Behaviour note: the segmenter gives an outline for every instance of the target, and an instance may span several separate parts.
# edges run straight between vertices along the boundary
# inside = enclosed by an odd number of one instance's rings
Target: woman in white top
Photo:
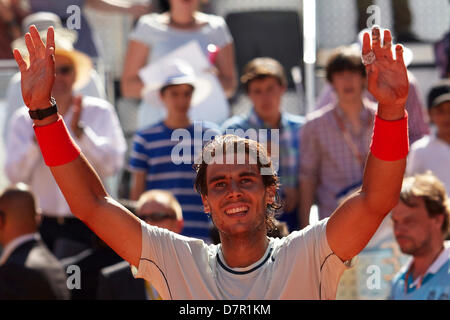
[[[223,17],[198,12],[199,0],[169,0],[170,6],[170,11],[161,14],[153,13],[142,16],[130,36],[122,77],[121,85],[122,95],[128,98],[142,98],[141,93],[144,85],[138,74],[139,70],[151,61],[155,61],[163,57],[175,49],[193,40],[197,40],[204,54],[208,56],[208,45],[213,44],[220,48],[214,63],[216,73],[226,97],[231,97],[234,93],[237,84],[234,57],[234,49],[233,40]]]

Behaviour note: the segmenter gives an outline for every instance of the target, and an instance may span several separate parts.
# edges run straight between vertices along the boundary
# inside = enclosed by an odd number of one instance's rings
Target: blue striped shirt
[[[210,137],[204,136],[206,131],[215,135],[219,133],[218,128],[215,124],[207,122],[196,122],[187,128],[171,129],[166,126],[163,121],[154,125],[144,128],[136,133],[133,140],[133,147],[130,157],[129,167],[131,171],[143,171],[147,172],[146,181],[146,190],[161,189],[171,191],[179,202],[183,210],[184,226],[182,234],[186,236],[201,238],[209,241],[209,228],[210,224],[208,216],[204,212],[200,195],[194,190],[194,182],[196,174],[192,166],[197,155],[202,151],[202,147],[207,141],[202,140]]]

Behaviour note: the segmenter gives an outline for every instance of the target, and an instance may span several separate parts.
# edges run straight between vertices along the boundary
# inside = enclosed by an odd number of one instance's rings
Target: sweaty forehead
[[[222,176],[230,177],[231,176],[235,176],[235,177],[248,174],[256,175],[260,175],[259,168],[257,164],[229,164],[225,163],[223,164],[213,163],[208,165],[207,170],[207,179],[208,183],[211,179]]]

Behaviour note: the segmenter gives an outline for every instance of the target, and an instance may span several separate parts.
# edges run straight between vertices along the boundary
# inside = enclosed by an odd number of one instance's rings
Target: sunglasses
[[[73,69],[73,66],[62,66],[55,69],[56,74],[67,75],[71,73],[72,73]]]
[[[144,214],[140,214],[139,217],[144,220],[148,221],[157,222],[164,220],[168,220],[168,219],[172,220],[176,220],[177,218],[178,217],[174,214],[161,212],[152,212],[154,213]]]

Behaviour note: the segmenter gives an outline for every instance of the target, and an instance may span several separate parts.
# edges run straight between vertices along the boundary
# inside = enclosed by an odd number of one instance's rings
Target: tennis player
[[[138,269],[136,276],[150,279],[163,299],[335,299],[337,286],[342,272],[351,265],[351,259],[364,248],[384,218],[398,201],[408,152],[407,117],[404,106],[408,95],[408,79],[401,45],[395,46],[396,58],[391,53],[392,39],[389,29],[384,32],[384,44],[380,39],[380,29],[376,27],[364,35],[362,54],[368,77],[368,89],[379,102],[374,124],[374,131],[361,189],[350,197],[328,218],[282,239],[266,237],[272,215],[279,207],[277,193],[278,182],[266,152],[257,142],[232,136],[219,137],[206,147],[203,153],[208,155],[196,166],[197,172],[196,188],[201,194],[205,210],[219,230],[221,245],[208,245],[201,240],[182,236],[147,224],[140,220],[108,195],[96,173],[69,135],[51,97],[51,90],[55,78],[54,63],[54,29],[49,27],[46,46],[33,25],[25,36],[29,55],[28,64],[16,49],[14,55],[22,75],[22,95],[34,121],[34,130],[44,158],[73,213],[122,257]],[[220,150],[234,152],[230,155],[236,162],[229,163],[226,153],[220,156]],[[206,161],[206,158],[219,160],[225,157],[227,161]]]

